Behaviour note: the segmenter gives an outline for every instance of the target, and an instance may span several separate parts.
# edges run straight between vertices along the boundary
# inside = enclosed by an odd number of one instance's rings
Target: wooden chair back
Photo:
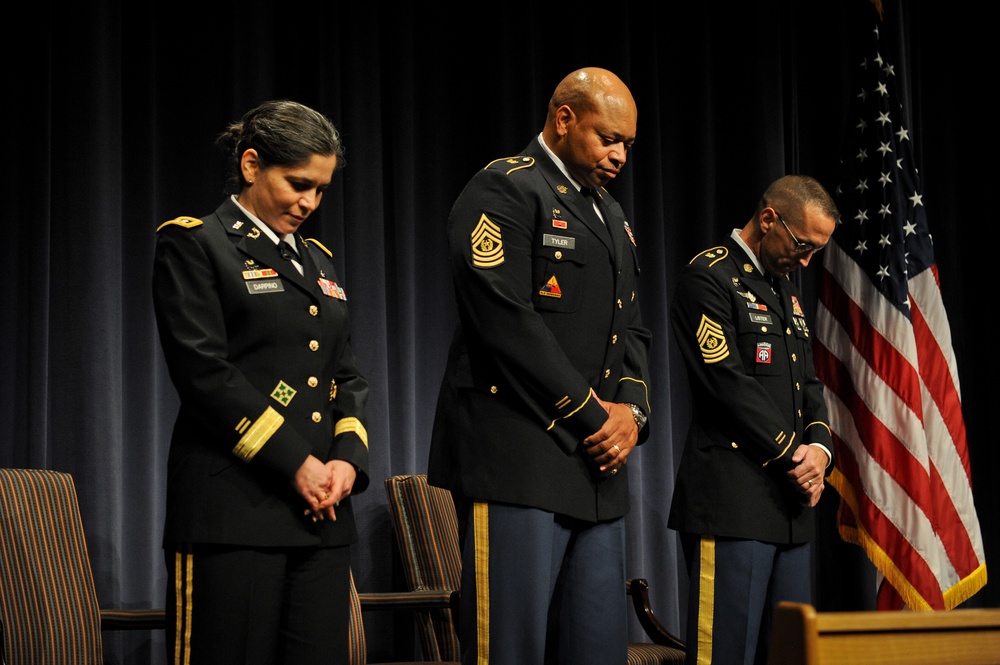
[[[949,611],[841,612],[817,612],[812,605],[784,602],[777,607],[769,654],[768,665],[945,665],[997,665],[1000,661],[1000,609],[958,609]]]

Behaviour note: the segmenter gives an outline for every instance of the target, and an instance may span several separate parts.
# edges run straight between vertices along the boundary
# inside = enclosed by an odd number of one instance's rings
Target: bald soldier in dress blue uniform
[[[647,438],[649,332],[642,326],[636,291],[639,271],[634,233],[622,210],[601,185],[619,173],[635,135],[635,104],[626,86],[610,71],[584,68],[566,77],[553,94],[544,130],[521,154],[492,162],[475,175],[458,198],[449,216],[448,238],[460,319],[439,396],[428,469],[429,482],[454,492],[463,542],[463,575],[460,622],[463,662],[520,665],[553,659],[578,665],[624,663],[627,656],[623,517],[629,509],[627,457],[638,442]]]
[[[822,386],[814,372],[810,333],[798,290],[788,278],[790,271],[807,265],[814,253],[827,244],[839,215],[831,198],[815,179],[788,175],[768,187],[750,221],[719,245],[698,254],[682,272],[671,306],[672,329],[687,368],[694,411],[675,486],[668,525],[680,533],[690,576],[687,663],[763,663],[766,659],[772,609],[781,600],[810,602],[811,584],[809,543],[813,536],[813,512],[832,464],[832,444]]]

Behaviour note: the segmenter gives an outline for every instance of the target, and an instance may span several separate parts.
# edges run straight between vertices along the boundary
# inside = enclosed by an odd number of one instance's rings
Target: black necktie
[[[607,222],[604,218],[604,212],[601,203],[601,198],[593,188],[581,187],[581,193],[590,204],[597,207],[597,213],[602,222]]]
[[[295,249],[288,243],[284,240],[280,240],[278,244],[279,251],[283,259],[294,261],[301,263],[299,256]]]

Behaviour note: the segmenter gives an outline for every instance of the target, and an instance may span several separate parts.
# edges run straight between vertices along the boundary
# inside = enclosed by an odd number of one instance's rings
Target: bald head
[[[637,108],[630,90],[620,78],[612,72],[602,68],[588,67],[569,73],[556,87],[550,100],[543,135],[546,145],[556,154],[580,185],[591,188],[602,186],[618,175],[627,158],[627,151],[635,140]]]
[[[600,112],[604,110],[637,115],[637,110],[631,92],[621,79],[611,71],[601,68],[589,67],[576,70],[565,77],[557,86],[549,102],[548,119],[552,118],[561,106],[567,106],[577,113]]]

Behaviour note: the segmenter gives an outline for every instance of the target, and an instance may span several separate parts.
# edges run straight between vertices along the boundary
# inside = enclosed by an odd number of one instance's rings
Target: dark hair
[[[834,201],[829,194],[818,181],[807,175],[787,175],[771,183],[764,193],[758,205],[757,215],[766,207],[776,205],[788,210],[795,210],[797,215],[808,205],[817,205],[825,215],[839,221],[839,212]]]
[[[261,104],[246,113],[241,120],[230,124],[215,142],[230,155],[232,172],[227,184],[237,192],[245,185],[240,166],[240,159],[245,151],[252,148],[257,152],[258,160],[262,169],[274,165],[290,167],[304,164],[314,155],[337,156],[337,169],[343,168],[345,151],[338,132],[330,120],[320,113],[302,104],[287,100],[273,100]]]

